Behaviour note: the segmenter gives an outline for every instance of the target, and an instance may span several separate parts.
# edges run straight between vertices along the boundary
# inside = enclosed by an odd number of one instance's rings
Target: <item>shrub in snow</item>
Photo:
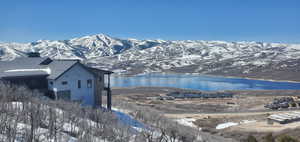
[[[131,111],[129,112],[131,116],[120,111],[115,111],[111,112],[103,109],[96,109],[88,107],[84,107],[74,102],[56,101],[44,98],[38,91],[33,91],[21,86],[12,86],[0,82],[0,141],[16,142],[19,141],[26,141],[61,142],[134,142],[139,142],[143,141],[154,142],[176,142],[219,141],[226,141],[225,139],[209,135],[192,128],[180,125],[180,124],[172,120],[165,118],[160,112],[144,107],[140,107],[136,105],[132,105],[124,102],[118,104]],[[127,121],[129,123],[123,123]]]

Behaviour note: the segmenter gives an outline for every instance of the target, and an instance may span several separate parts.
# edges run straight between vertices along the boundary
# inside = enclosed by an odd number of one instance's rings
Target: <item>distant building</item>
[[[293,111],[295,112],[281,113],[277,114],[273,114],[269,116],[268,117],[267,119],[269,124],[273,124],[273,122],[277,122],[281,124],[285,124],[289,123],[296,122],[300,121],[300,112],[298,111]]]
[[[39,55],[35,53],[30,53],[27,58],[18,58],[14,60],[10,61],[0,61],[0,80],[1,80],[15,84],[24,85],[28,86],[31,89],[37,89],[46,94],[56,99],[62,99],[76,101],[80,101],[84,105],[91,105],[95,107],[102,106],[102,92],[107,92],[107,108],[111,110],[111,98],[110,79],[111,71],[107,71],[94,68],[88,67],[83,64],[78,60],[67,60],[44,58],[39,57]]]

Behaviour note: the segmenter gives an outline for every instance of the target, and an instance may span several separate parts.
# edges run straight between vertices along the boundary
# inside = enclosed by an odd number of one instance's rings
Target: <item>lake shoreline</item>
[[[296,83],[300,83],[300,81],[284,80],[268,79],[258,78],[246,77],[232,76],[228,76],[212,74],[193,73],[186,73],[170,72],[147,72],[147,73],[131,74],[118,74],[115,76],[126,76],[130,77],[134,76],[143,75],[154,73],[166,74],[170,74],[185,75],[195,75],[202,76],[215,77],[226,78],[239,79],[256,80],[264,81],[275,82],[279,82]]]
[[[157,72],[155,73],[147,73],[132,75],[118,75],[112,76],[112,87],[136,87],[140,86],[149,87],[171,87],[176,88],[197,90],[208,91],[214,91],[235,90],[300,90],[300,82],[288,81],[280,80],[271,80],[261,79],[247,78],[227,76],[222,76],[206,74],[184,73],[170,73],[162,72],[164,73]]]
[[[230,78],[240,79],[255,80],[267,81],[274,82],[281,82],[296,83],[300,83],[300,81],[296,81],[286,80],[278,80],[268,79],[258,78],[244,77],[230,76],[215,75],[210,75],[213,76],[217,77]],[[205,75],[204,73],[203,75]]]

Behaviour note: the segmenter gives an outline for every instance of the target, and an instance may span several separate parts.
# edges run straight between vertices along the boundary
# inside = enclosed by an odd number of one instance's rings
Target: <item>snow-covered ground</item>
[[[130,112],[123,109],[113,108],[112,109],[113,113],[116,114],[116,115],[120,121],[124,124],[129,126],[138,131],[148,130],[146,129],[148,129],[146,125],[141,122],[140,122],[136,120],[131,116],[126,113]]]
[[[177,122],[182,125],[190,127],[197,128],[197,126],[192,122],[195,122],[197,120],[193,118],[182,118],[180,119],[176,119],[176,123]]]
[[[257,121],[255,120],[242,120],[242,121],[237,123],[235,122],[229,122],[218,124],[216,127],[217,130],[223,129],[239,125],[244,124],[253,123]]]
[[[233,126],[237,126],[238,124],[239,123],[229,122],[225,122],[227,123],[222,123],[217,125],[216,128],[217,130],[222,129],[228,128]]]
[[[113,108],[113,112],[117,117],[121,123],[126,125],[132,128],[133,132],[133,133],[147,130],[147,126],[142,123],[136,120],[127,114],[125,114],[129,112],[127,110],[121,109]],[[61,129],[63,129],[59,131],[58,137],[59,141],[68,142],[77,142],[80,141],[76,138],[69,135],[68,132],[77,132],[81,131],[79,127],[73,124],[67,123],[69,122],[63,122],[65,123],[61,124]],[[40,141],[47,142],[55,142],[54,138],[49,138],[48,133],[49,135],[49,130],[45,128],[40,128],[40,127],[35,130],[35,135]],[[18,113],[22,111],[24,106],[22,102],[8,102],[10,103],[5,103],[5,105],[9,106],[13,109]],[[22,134],[29,130],[31,126],[28,124],[27,124],[19,122],[16,123],[17,127],[16,126],[18,134]],[[78,117],[78,121],[84,121],[88,122],[85,124],[92,126],[96,126],[96,122],[95,122],[91,120],[84,120]],[[62,115],[58,117],[63,117],[63,115],[65,115],[63,110],[56,108],[55,110],[56,114]],[[18,140],[18,139],[22,140],[23,139],[23,135],[17,135],[17,139],[15,142],[22,142]],[[4,135],[0,135],[0,141],[3,140],[7,140],[7,137]],[[98,139],[96,140],[100,142],[104,141],[99,138],[95,137],[92,139]],[[47,109],[50,107],[46,105],[42,105],[41,107]],[[14,121],[11,122],[15,123]],[[29,105],[31,104],[30,102]]]

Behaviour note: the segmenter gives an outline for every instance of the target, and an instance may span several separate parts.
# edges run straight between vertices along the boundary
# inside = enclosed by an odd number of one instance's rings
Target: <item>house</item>
[[[83,64],[78,60],[72,60],[52,59],[45,57],[39,57],[39,55],[33,54],[29,54],[29,57],[16,58],[15,60],[9,61],[0,61],[0,80],[1,80],[15,84],[24,85],[31,89],[37,89],[46,94],[56,99],[63,99],[67,100],[78,101],[85,105],[91,105],[95,107],[99,107],[102,106],[102,92],[107,93],[107,108],[111,110],[111,98],[110,79],[111,71],[107,71],[89,67]]]

